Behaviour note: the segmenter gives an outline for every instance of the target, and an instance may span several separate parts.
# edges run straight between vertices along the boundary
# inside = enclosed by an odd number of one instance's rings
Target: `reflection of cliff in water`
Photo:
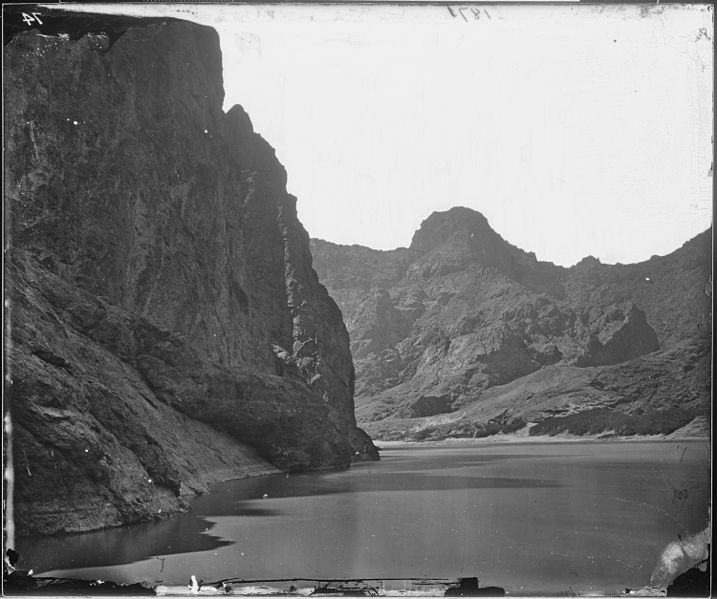
[[[52,575],[127,583],[142,580],[165,585],[186,585],[191,574],[206,582],[238,577],[253,581],[282,578],[337,579],[433,578],[454,582],[460,576],[478,576],[481,586],[501,585],[509,594],[568,592],[568,584],[578,593],[613,592],[649,585],[651,571],[662,549],[679,534],[684,538],[704,528],[708,513],[709,443],[629,442],[490,444],[461,448],[384,449],[381,462],[367,462],[341,472],[279,474],[225,483],[193,501],[193,510],[173,520],[46,540],[34,546],[22,546],[23,567],[49,576],[45,563],[53,568]],[[688,498],[677,504],[671,487],[690,489]],[[104,561],[113,565],[91,567]]]
[[[19,548],[25,566],[39,572],[50,570],[125,564],[156,556],[213,550],[234,543],[212,535],[213,523],[206,519],[227,516],[242,517],[281,516],[282,512],[271,499],[368,492],[410,492],[450,490],[555,487],[556,483],[545,480],[491,477],[472,478],[463,476],[435,475],[409,471],[417,465],[406,464],[406,470],[398,476],[391,472],[376,472],[370,476],[335,479],[329,474],[271,475],[225,483],[212,492],[193,501],[192,511],[169,519],[71,535],[20,538]],[[455,466],[488,464],[496,459],[495,455],[484,460],[468,456],[457,457]],[[348,511],[343,516],[344,527],[353,514],[355,521],[355,512]],[[67,543],[74,537],[82,537],[82,544]],[[346,547],[351,547],[351,541],[347,539]]]
[[[18,549],[24,564],[37,572],[44,572],[49,570],[82,567],[106,566],[134,562],[156,555],[176,554],[214,549],[231,544],[231,541],[222,540],[211,535],[211,524],[202,518],[182,516],[151,523],[145,523],[72,535],[82,537],[82,543],[67,543],[69,535],[21,538],[18,543]]]

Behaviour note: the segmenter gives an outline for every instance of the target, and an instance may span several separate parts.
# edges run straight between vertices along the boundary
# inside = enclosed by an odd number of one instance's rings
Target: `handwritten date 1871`
[[[453,18],[461,18],[466,22],[471,19],[475,20],[479,20],[484,17],[488,19],[492,19],[489,13],[485,8],[471,7],[462,7],[448,6],[446,7]]]

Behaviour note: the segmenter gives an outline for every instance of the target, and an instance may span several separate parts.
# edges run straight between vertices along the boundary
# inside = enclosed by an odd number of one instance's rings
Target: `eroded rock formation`
[[[383,438],[436,438],[508,432],[561,415],[574,419],[545,429],[583,430],[573,414],[600,408],[618,410],[616,419],[597,419],[605,428],[588,431],[630,430],[665,432],[661,421],[673,418],[676,429],[709,411],[710,296],[706,293],[711,267],[710,230],[669,255],[633,265],[604,265],[590,257],[567,269],[540,260],[504,241],[478,212],[459,207],[429,216],[415,234],[410,247],[384,252],[312,240],[315,268],[342,310],[350,334],[357,375],[357,416],[371,433]]]

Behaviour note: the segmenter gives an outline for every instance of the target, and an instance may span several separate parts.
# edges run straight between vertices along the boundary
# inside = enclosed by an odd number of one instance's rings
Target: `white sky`
[[[298,197],[298,215],[311,236],[339,243],[356,243],[379,249],[407,246],[415,229],[431,212],[461,205],[479,210],[505,239],[543,259],[568,266],[591,254],[608,263],[637,261],[668,253],[711,225],[712,214],[713,11],[708,5],[613,6],[481,5],[478,20],[467,5],[455,5],[455,18],[445,6],[341,5],[210,5],[151,4],[97,7],[104,12],[169,14],[215,26],[221,37],[227,110],[238,102],[248,111],[256,130],[271,143],[288,172],[288,190]],[[463,6],[466,20],[456,11]]]

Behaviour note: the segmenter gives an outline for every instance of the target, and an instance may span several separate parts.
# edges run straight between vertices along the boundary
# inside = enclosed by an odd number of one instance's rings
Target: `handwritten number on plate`
[[[467,23],[468,19],[465,12],[463,12],[469,9],[466,7],[461,7],[455,8],[450,6],[446,6],[446,7],[453,18],[457,18],[459,14]],[[490,19],[492,18],[487,10],[473,7],[470,7],[470,11],[472,12],[474,20],[480,20],[481,16],[483,15]]]
[[[40,13],[36,12],[28,13],[22,12],[22,20],[29,26],[31,26],[33,22],[37,22],[37,24],[41,25],[43,24],[40,18]]]

